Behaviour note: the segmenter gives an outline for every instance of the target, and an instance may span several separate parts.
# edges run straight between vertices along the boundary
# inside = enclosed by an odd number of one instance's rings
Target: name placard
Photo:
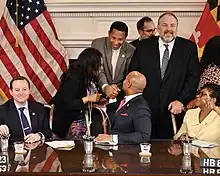
[[[0,172],[5,172],[9,169],[6,168],[8,167],[7,162],[7,155],[2,155],[1,153],[0,158]]]
[[[201,158],[200,161],[200,167],[211,167],[220,168],[220,158]]]
[[[201,168],[201,170],[200,170],[202,174],[210,174],[208,175],[212,174],[210,175],[220,174],[220,168],[203,168],[205,167]]]

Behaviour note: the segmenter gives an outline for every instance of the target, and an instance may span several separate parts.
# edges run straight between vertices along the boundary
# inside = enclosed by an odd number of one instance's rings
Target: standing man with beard
[[[176,36],[178,24],[178,20],[174,13],[170,12],[166,12],[159,17],[158,22],[158,29],[159,36],[150,38],[141,42],[136,49],[130,65],[130,70],[135,70],[141,72],[148,80],[148,87],[145,88],[144,93],[144,98],[148,101],[152,114],[152,134],[151,138],[156,139],[170,139],[173,135],[173,131],[171,117],[171,113],[176,114],[181,114],[185,105],[195,97],[199,78],[199,63],[196,44],[186,39]],[[181,118],[176,118],[177,122]]]

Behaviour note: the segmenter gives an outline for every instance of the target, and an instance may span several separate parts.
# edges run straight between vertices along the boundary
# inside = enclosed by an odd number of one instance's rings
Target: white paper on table
[[[75,146],[75,142],[73,140],[70,140],[66,141],[55,141],[45,142],[45,143],[55,149],[60,148],[70,148]]]
[[[197,140],[193,140],[192,143],[192,145],[199,147],[210,148],[211,148],[219,146],[219,144],[212,142]]]
[[[118,144],[119,143],[115,142],[111,141],[112,142],[108,141],[96,141],[95,144],[97,145],[101,145],[114,146]]]
[[[99,148],[103,150],[113,150],[117,151],[118,149],[118,145],[111,146],[109,145],[98,145],[98,144],[94,146],[97,148]]]

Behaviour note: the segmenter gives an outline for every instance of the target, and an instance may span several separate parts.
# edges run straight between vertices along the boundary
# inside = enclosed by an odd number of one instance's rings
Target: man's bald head
[[[129,92],[134,93],[139,93],[143,92],[143,91],[146,86],[147,81],[146,80],[145,76],[139,72],[135,71],[131,72],[127,75],[125,82],[126,85],[122,86],[126,89],[129,89],[130,90]],[[127,92],[129,91],[127,90],[125,91]]]

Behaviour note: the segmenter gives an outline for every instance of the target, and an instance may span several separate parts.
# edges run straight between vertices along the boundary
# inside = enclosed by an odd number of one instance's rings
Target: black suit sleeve
[[[138,144],[143,142],[147,142],[150,140],[151,132],[151,114],[149,109],[145,108],[138,108],[136,112],[134,118],[133,116],[133,121],[134,131],[136,132],[124,134],[118,133],[118,138],[119,144]],[[114,133],[113,131],[112,133]]]
[[[49,126],[49,119],[47,111],[46,113],[46,108],[43,107],[44,111],[43,109],[43,119],[42,128],[40,132],[42,132],[46,139],[50,138],[51,136],[52,138],[52,132]]]
[[[199,71],[199,61],[198,57],[197,48],[195,44],[193,43],[189,43],[191,44],[190,51],[188,67],[187,71],[187,75],[184,86],[181,92],[179,97],[178,98],[179,101],[185,105],[187,105],[187,104],[190,100],[194,99],[196,95],[196,91],[198,86],[200,74]]]
[[[136,50],[135,50],[133,55],[131,59],[130,65],[128,71],[128,72],[135,71],[140,71],[140,58],[139,51],[139,47],[137,47]]]
[[[57,106],[62,107],[62,109],[72,110],[72,109],[76,110],[80,110],[84,108],[85,106],[82,99],[83,97],[79,96],[82,95],[82,91],[83,89],[78,81],[74,79],[66,79],[62,84],[60,89],[58,93],[59,94],[55,96],[54,101],[52,100],[51,102],[55,104],[55,108]]]
[[[3,105],[1,105],[0,108],[0,125],[3,125],[4,124],[5,110],[3,107]]]

